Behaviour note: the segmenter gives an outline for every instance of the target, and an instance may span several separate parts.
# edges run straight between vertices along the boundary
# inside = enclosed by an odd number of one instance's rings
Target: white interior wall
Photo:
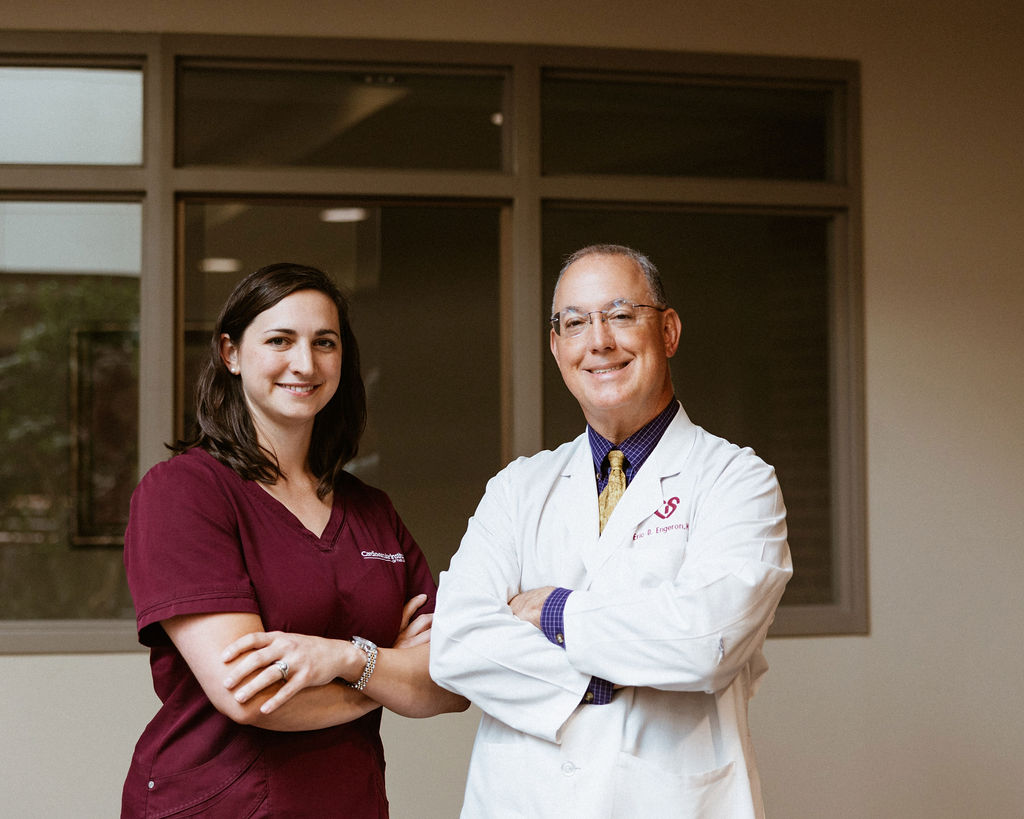
[[[716,2],[535,0],[507,3],[477,0],[396,0],[384,6],[347,0],[257,1],[236,5],[188,0],[167,4],[90,0],[71,5],[51,0],[5,0],[2,26],[23,29],[181,31],[532,42],[849,58],[862,63],[865,242],[866,360],[871,635],[863,637],[771,640],[767,651],[773,668],[751,708],[769,815],[777,819],[891,817],[1019,817],[1024,799],[1024,710],[1019,693],[1024,674],[1024,597],[1018,587],[1024,575],[1024,411],[1024,192],[1024,5],[988,0],[962,5],[951,0]],[[121,782],[136,737],[155,707],[145,657],[141,655],[0,657],[0,792],[5,816],[102,817],[116,815]],[[474,713],[417,723],[388,719],[389,786],[395,818],[455,816],[473,729]]]

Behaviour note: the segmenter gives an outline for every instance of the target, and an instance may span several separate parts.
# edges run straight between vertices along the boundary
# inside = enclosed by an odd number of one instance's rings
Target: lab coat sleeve
[[[562,648],[550,643],[538,629],[514,616],[507,601],[521,590],[520,551],[517,547],[515,523],[518,499],[509,476],[516,471],[515,463],[491,480],[448,571],[441,573],[431,640],[430,672],[440,686],[465,696],[486,713],[514,729],[557,743],[560,729],[579,704],[591,677],[573,668]]]
[[[759,662],[750,669],[754,678],[762,671],[760,649],[792,569],[786,537],[785,509],[774,471],[749,450],[738,450],[721,469],[696,491],[685,558],[676,576],[641,588],[620,583],[594,584],[587,590],[577,590],[568,598],[564,613],[567,656],[574,667],[585,674],[601,677],[623,686],[647,686],[665,690],[714,692],[725,688],[756,654]]]

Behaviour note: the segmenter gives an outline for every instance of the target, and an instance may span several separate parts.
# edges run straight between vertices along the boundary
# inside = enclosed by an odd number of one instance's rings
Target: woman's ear
[[[220,352],[221,358],[224,364],[231,373],[237,375],[240,371],[238,361],[238,348],[227,334],[222,334],[220,338]]]

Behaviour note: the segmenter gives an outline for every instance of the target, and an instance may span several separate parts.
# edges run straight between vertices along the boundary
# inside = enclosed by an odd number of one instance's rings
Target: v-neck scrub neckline
[[[322,533],[318,535],[303,524],[301,520],[282,502],[256,481],[242,481],[246,489],[251,494],[272,514],[278,515],[284,523],[292,523],[299,534],[315,541],[317,548],[326,551],[332,550],[343,525],[345,514],[345,499],[342,493],[334,491],[330,516]]]

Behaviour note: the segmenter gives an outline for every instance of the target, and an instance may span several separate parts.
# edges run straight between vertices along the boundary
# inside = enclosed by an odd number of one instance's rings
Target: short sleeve
[[[436,605],[437,586],[425,557],[410,535],[408,541],[410,548],[404,550],[406,559],[408,599],[422,593],[427,595],[427,600],[417,611],[415,615],[433,613]]]
[[[135,606],[140,643],[150,646],[170,643],[159,622],[176,615],[235,611],[259,613],[240,543],[237,506],[225,481],[235,474],[201,450],[193,450],[152,467],[133,493],[125,539],[125,570]]]
[[[406,589],[406,599],[403,604],[418,594],[426,594],[428,599],[417,611],[415,615],[433,613],[436,605],[437,586],[428,563],[421,549],[395,509],[389,497],[382,490],[365,487],[367,491],[375,494],[383,507],[397,545],[405,559]]]
[[[349,473],[344,473],[335,491],[336,503],[340,497],[345,509],[345,534],[354,553],[362,557],[352,568],[353,600],[359,599],[349,613],[347,627],[354,633],[372,640],[381,646],[391,646],[399,634],[403,607],[408,601],[422,593],[428,597],[413,616],[433,613],[436,603],[436,584],[426,559],[386,493],[379,489],[368,485]]]

